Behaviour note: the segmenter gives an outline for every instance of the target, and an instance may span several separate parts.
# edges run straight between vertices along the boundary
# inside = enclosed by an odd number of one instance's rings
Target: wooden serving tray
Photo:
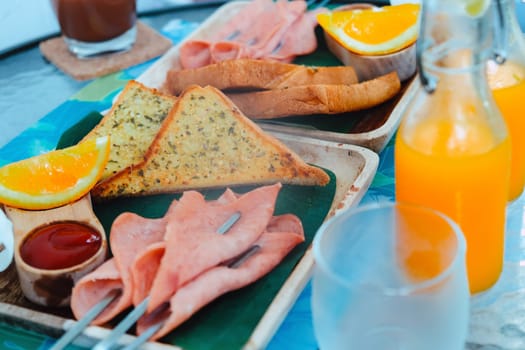
[[[335,180],[335,193],[324,220],[340,211],[357,205],[368,189],[377,170],[379,159],[375,151],[379,151],[388,141],[398,124],[398,117],[392,118],[393,113],[384,112],[394,108],[386,105],[381,107],[369,117],[361,115],[367,122],[359,122],[353,127],[360,132],[349,133],[331,132],[337,135],[330,137],[325,137],[315,131],[297,127],[298,132],[294,132],[294,128],[287,125],[268,124],[262,127],[287,145],[306,161],[332,172]],[[12,325],[57,337],[74,324],[69,310],[44,308],[31,303],[23,297],[19,288],[15,269],[12,264],[9,269],[0,274],[0,321]],[[246,349],[263,349],[269,341],[309,279],[314,264],[310,246],[306,246],[297,263],[283,281],[278,283],[278,291],[250,331],[249,337],[243,341],[242,347]],[[159,87],[163,84],[167,70],[178,62],[178,46],[175,46],[141,75],[137,80],[151,87]],[[229,2],[221,7],[192,34],[189,38],[201,38],[225,21],[243,6],[247,2]],[[110,331],[106,328],[90,325],[82,335],[75,340],[75,345],[91,348],[97,341],[105,337]],[[182,347],[192,349],[190,345],[182,345],[174,335],[165,341],[171,343],[151,342],[145,345],[144,349],[173,349]],[[121,340],[121,344],[129,343],[134,337],[126,334]],[[225,322],[230,315],[221,315]]]
[[[275,132],[273,134],[296,152],[309,163],[322,167],[332,172],[335,176],[336,181],[334,198],[330,206],[327,217],[358,204],[370,185],[378,166],[378,156],[370,150],[359,146],[344,144]],[[73,324],[69,309],[51,309],[35,305],[25,299],[20,290],[14,265],[12,263],[9,268],[0,274],[0,321],[27,329],[57,337]],[[310,277],[313,264],[313,258],[309,246],[299,261],[285,281],[257,324],[244,346],[247,349],[259,349],[264,347],[270,339]],[[75,342],[76,345],[90,347],[109,333],[108,329],[91,325]],[[147,344],[146,349],[173,349],[177,346],[156,342]],[[128,343],[135,337],[127,335],[122,338],[122,344]]]
[[[314,138],[363,146],[379,153],[386,145],[397,129],[401,119],[403,107],[411,95],[415,93],[416,88],[412,78],[402,84],[402,89],[397,96],[381,105],[367,110],[339,115],[325,115],[281,118],[269,120],[257,120],[256,122],[265,130],[310,137]],[[179,58],[179,49],[184,41],[178,45],[174,46],[136,79],[149,87],[162,88],[165,82],[166,73],[170,69],[180,69]],[[197,29],[184,40],[204,39],[208,37],[237,13],[248,2],[244,1],[231,1],[222,6],[200,25]],[[318,39],[318,50],[311,55],[300,57],[295,61],[299,64],[329,66],[343,64],[327,50],[323,34],[319,32]]]

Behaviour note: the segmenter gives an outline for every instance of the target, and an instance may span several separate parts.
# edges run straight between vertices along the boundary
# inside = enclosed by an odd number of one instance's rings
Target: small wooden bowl
[[[370,80],[393,71],[397,71],[398,77],[402,82],[407,80],[415,74],[416,70],[416,47],[415,43],[401,50],[391,54],[375,56],[369,55],[360,55],[350,51],[336,41],[330,34],[325,31],[324,35],[327,47],[342,63],[348,66],[353,66],[360,81]],[[376,7],[366,3],[356,3],[335,8],[333,11],[345,11],[359,9],[367,9]]]
[[[14,258],[21,288],[25,296],[31,301],[37,304],[52,307],[61,307],[69,305],[72,288],[79,279],[103,263],[107,257],[108,249],[106,235],[103,227],[93,212],[90,195],[88,194],[77,201],[54,209],[32,211],[19,209],[5,206],[6,214],[13,224],[15,241],[14,248]],[[83,224],[98,232],[101,237],[101,246],[95,254],[81,263],[67,268],[51,270],[36,268],[26,263],[21,256],[20,249],[26,237],[36,229],[49,225],[68,221]]]

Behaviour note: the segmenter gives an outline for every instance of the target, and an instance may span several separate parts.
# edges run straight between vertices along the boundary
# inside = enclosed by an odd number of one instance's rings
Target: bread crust
[[[178,95],[189,86],[193,84],[203,86],[210,85],[224,91],[229,90],[261,90],[282,89],[295,86],[322,84],[353,84],[358,82],[357,76],[354,69],[348,66],[320,67],[310,67],[302,65],[284,63],[276,61],[251,59],[237,59],[224,61],[198,68],[181,70],[175,69],[168,71],[166,80],[165,89],[173,95]]]
[[[92,191],[92,196],[97,200],[123,196],[133,196],[172,192],[181,192],[185,190],[211,188],[251,184],[256,185],[271,184],[277,182],[302,185],[326,185],[329,181],[329,176],[321,169],[307,164],[300,157],[274,137],[266,133],[262,129],[249,119],[219,90],[211,86],[190,86],[180,97],[166,119],[145,155],[145,159],[141,163],[125,169],[108,179],[97,184]]]
[[[111,144],[109,159],[100,180],[109,178],[123,169],[130,167],[143,161],[145,153],[158,132],[164,120],[175,103],[176,98],[163,93],[156,89],[149,88],[136,81],[131,80],[126,85],[108,113],[103,118],[84,138],[83,140],[108,135],[110,136]]]
[[[396,72],[392,72],[377,78],[360,83],[348,85],[329,85],[325,84],[298,86],[287,88],[254,92],[236,93],[228,93],[228,96],[233,102],[244,114],[253,119],[268,119],[289,116],[320,114],[335,114],[366,109],[380,104],[395,96],[400,90],[401,84]]]

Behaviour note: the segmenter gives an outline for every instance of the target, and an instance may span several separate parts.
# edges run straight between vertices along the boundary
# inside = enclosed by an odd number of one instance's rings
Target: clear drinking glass
[[[51,0],[62,34],[69,50],[78,57],[84,58],[104,53],[129,50],[136,41],[136,22],[137,18],[136,7],[136,0]]]
[[[419,206],[397,203],[383,203],[379,205],[365,206],[347,211],[327,221],[319,230],[314,240],[313,251],[316,265],[313,280],[312,306],[315,334],[321,350],[353,349],[410,350],[448,350],[463,349],[467,334],[469,311],[469,292],[465,261],[466,244],[460,229],[453,221],[439,212]]]

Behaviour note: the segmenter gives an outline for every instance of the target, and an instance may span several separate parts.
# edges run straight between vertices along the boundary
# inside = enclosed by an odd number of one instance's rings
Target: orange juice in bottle
[[[446,147],[450,143],[449,134],[453,126],[449,121],[436,126],[429,122],[417,126],[417,132],[434,135],[434,139],[424,140],[420,138],[402,137],[402,128],[396,142],[396,190],[397,200],[423,204],[447,214],[460,225],[467,241],[467,268],[471,290],[475,292],[487,289],[497,280],[502,269],[504,237],[506,195],[502,195],[501,184],[497,184],[500,178],[505,176],[503,169],[508,169],[510,146],[508,139],[502,140],[492,137],[482,125],[478,131],[476,126],[471,126],[481,139],[476,148],[469,148],[472,153],[465,153]],[[461,143],[460,136],[456,134],[455,139]]]
[[[510,141],[505,123],[491,97],[484,72],[490,49],[490,8],[486,6],[478,9],[474,12],[466,10],[461,1],[430,0],[423,3],[423,20],[420,32],[418,58],[421,87],[406,107],[396,140],[395,155],[396,195],[397,201],[414,203],[433,208],[449,216],[459,225],[467,241],[466,263],[471,293],[476,293],[487,289],[498,280],[503,264],[505,225],[505,214],[509,188],[510,168]],[[438,32],[440,37],[431,37]]]
[[[490,60],[487,65],[487,78],[496,103],[507,125],[511,139],[511,170],[509,200],[513,200],[520,196],[525,186],[525,106],[522,101],[525,96],[525,43],[522,32],[516,17],[515,0],[496,0],[503,10],[503,37],[497,40],[499,44],[504,45],[504,49],[506,61],[502,64],[498,64]]]

